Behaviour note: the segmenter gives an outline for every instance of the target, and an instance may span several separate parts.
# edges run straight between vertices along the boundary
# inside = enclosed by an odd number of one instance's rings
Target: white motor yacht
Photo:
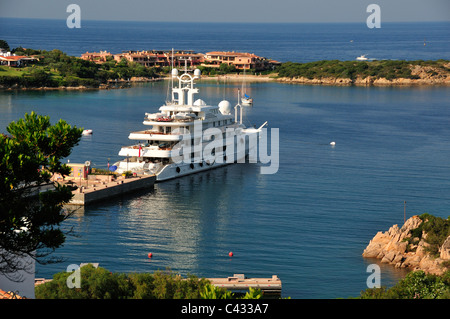
[[[141,142],[128,146],[122,147],[119,153],[124,159],[114,164],[111,169],[119,173],[154,174],[157,182],[175,178],[238,162],[244,162],[250,153],[256,149],[259,135],[266,122],[258,128],[247,128],[242,121],[243,113],[239,95],[237,105],[233,108],[229,101],[223,100],[217,105],[208,105],[202,100],[193,98],[199,91],[195,86],[195,80],[199,79],[202,73],[197,68],[192,75],[187,70],[185,65],[184,73],[179,75],[177,68],[172,70],[172,99],[159,108],[158,112],[152,113],[145,113],[144,125],[149,128],[140,131],[130,132],[129,139]]]

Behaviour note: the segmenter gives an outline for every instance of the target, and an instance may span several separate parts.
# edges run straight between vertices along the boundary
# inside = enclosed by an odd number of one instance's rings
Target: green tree
[[[424,214],[420,216],[424,222],[422,226],[422,230],[427,234],[425,241],[429,244],[425,249],[437,258],[439,255],[439,248],[450,234],[450,218],[445,219],[427,214]]]
[[[200,293],[201,299],[231,299],[234,297],[233,296],[232,292],[222,288],[212,285],[206,285]]]
[[[67,282],[74,273],[66,272],[62,272],[55,274],[52,281],[40,285],[35,288],[36,299],[124,299],[129,298],[132,291],[132,286],[125,274],[112,273],[105,269],[100,267],[96,268],[90,264],[79,268],[80,276],[80,288],[69,288]]]
[[[10,48],[7,42],[8,41],[2,40],[0,38],[0,49],[3,49],[5,51],[10,51]]]
[[[219,72],[222,74],[236,73],[236,69],[235,65],[229,65],[225,63],[222,63],[219,67]]]
[[[46,86],[51,87],[56,85],[55,80],[54,82],[51,76],[51,75],[42,69],[33,69],[28,75],[24,77],[28,84],[32,86],[38,87],[42,86],[42,87]]]
[[[78,144],[81,137],[82,129],[71,126],[62,120],[52,125],[48,116],[40,116],[33,112],[16,122],[11,122],[6,129],[9,135],[1,134],[0,139],[0,267],[0,273],[14,273],[23,269],[23,265],[17,264],[17,257],[32,257],[38,262],[43,264],[59,260],[48,256],[65,242],[65,235],[59,226],[68,216],[62,213],[62,206],[71,200],[72,194],[70,189],[51,180],[54,174],[68,175],[70,171],[69,167],[61,163],[61,159],[66,157],[70,154],[73,147]],[[39,187],[50,187],[48,191],[37,192]]]

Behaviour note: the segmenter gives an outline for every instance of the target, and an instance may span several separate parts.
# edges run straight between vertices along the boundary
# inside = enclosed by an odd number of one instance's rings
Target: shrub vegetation
[[[102,64],[98,64],[68,55],[59,50],[53,50],[49,51],[43,50],[24,49],[20,47],[13,50],[14,54],[21,55],[36,56],[39,60],[25,67],[19,68],[20,72],[11,73],[7,72],[10,67],[0,66],[0,86],[9,87],[57,87],[64,86],[69,87],[82,86],[95,88],[109,80],[126,79],[133,77],[146,77],[153,78],[159,76],[154,68],[148,68],[136,63],[123,59],[119,62],[114,60],[110,60]]]
[[[243,296],[235,294],[225,289],[214,286],[206,279],[194,276],[190,276],[183,278],[169,270],[163,271],[157,271],[152,274],[148,273],[141,273],[125,274],[113,273],[101,267],[96,268],[89,264],[80,268],[80,288],[68,288],[67,281],[73,273],[67,272],[62,272],[55,274],[52,281],[39,285],[35,289],[35,294],[37,299],[258,299],[262,297],[262,291],[251,289]]]
[[[426,213],[419,216],[419,218],[423,221],[417,229],[412,230],[411,237],[407,240],[411,241],[417,239],[422,239],[423,234],[426,234],[424,241],[428,244],[425,248],[432,256],[439,257],[439,249],[450,234],[450,217],[446,219],[439,217],[433,216],[427,213]]]
[[[398,78],[404,78],[415,79],[420,78],[416,75],[412,75],[411,71],[411,67],[415,65],[424,66],[430,66],[441,69],[446,72],[450,71],[444,64],[448,62],[443,60],[431,61],[410,61],[396,60],[364,61],[349,61],[327,60],[313,62],[303,63],[285,62],[276,70],[279,76],[292,78],[297,77],[305,77],[309,79],[330,77],[335,78],[348,78],[354,80],[358,77],[363,79],[368,77],[383,78],[390,80]]]
[[[407,274],[404,279],[400,280],[397,284],[389,289],[385,287],[377,288],[371,288],[361,292],[360,299],[450,299],[450,271],[446,272],[443,276],[439,276],[428,274],[420,270],[418,271],[414,271]]]

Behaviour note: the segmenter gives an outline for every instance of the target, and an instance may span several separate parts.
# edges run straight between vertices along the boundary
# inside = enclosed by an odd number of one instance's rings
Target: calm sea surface
[[[114,199],[81,209],[64,227],[74,227],[77,237],[68,237],[64,247],[57,250],[56,255],[66,258],[65,263],[49,266],[37,266],[37,277],[50,277],[73,263],[96,262],[112,272],[150,272],[168,267],[184,275],[193,274],[204,277],[226,277],[240,272],[250,277],[279,276],[283,283],[283,295],[295,298],[334,298],[356,296],[366,288],[367,266],[375,261],[362,258],[361,253],[375,234],[403,221],[403,202],[407,202],[407,216],[428,212],[437,216],[448,217],[450,203],[450,88],[440,87],[412,88],[344,87],[308,86],[273,83],[249,83],[255,105],[245,109],[246,123],[258,126],[267,120],[270,128],[279,128],[279,171],[272,175],[261,175],[260,164],[237,164],[192,176],[157,184],[154,189]],[[93,166],[105,168],[108,161],[115,162],[121,145],[128,145],[128,132],[142,128],[144,112],[155,112],[167,96],[167,82],[134,85],[130,89],[101,91],[0,92],[0,132],[4,132],[8,123],[32,111],[50,116],[53,121],[63,118],[76,126],[94,129],[94,135],[83,138],[69,158],[71,162],[91,161]],[[330,58],[353,59],[367,50],[334,50],[350,44],[348,39],[357,40],[356,34],[334,44],[323,26],[306,25],[314,42],[306,44],[311,52],[285,50],[288,46],[275,49],[251,28],[244,36],[231,36],[228,32],[219,33],[215,42],[209,43],[210,31],[177,45],[161,35],[160,42],[152,42],[147,34],[141,47],[137,48],[132,26],[123,27],[107,37],[100,27],[98,38],[69,41],[56,31],[51,39],[35,33],[20,36],[1,21],[0,38],[7,39],[12,47],[58,48],[75,55],[87,50],[106,49],[115,52],[126,49],[182,47],[202,52],[212,49],[249,50],[281,60],[316,60]],[[428,29],[427,41],[433,39],[440,49],[423,52],[423,35],[418,36],[418,52],[412,50],[414,34],[404,25],[399,25],[402,32],[391,30],[383,41],[394,43],[393,33],[406,42],[394,49],[375,46],[383,58],[435,59],[448,57],[448,24],[427,24],[418,30]],[[239,84],[203,80],[199,85],[201,98],[208,103],[217,103],[226,98],[234,105]],[[405,274],[389,266],[382,266],[381,285],[391,285]],[[168,24],[150,24],[170,34],[176,31]],[[217,41],[221,37],[234,44],[242,42],[240,47],[226,47],[226,41]],[[361,42],[370,43],[361,27]],[[270,41],[281,41],[274,34]],[[301,42],[291,34],[297,46]],[[151,260],[146,257],[149,252],[154,253]],[[138,23],[134,26],[140,30],[144,28]],[[336,147],[328,145],[336,140]],[[50,21],[41,28],[56,22]]]
[[[172,23],[150,22],[115,22],[82,20],[82,27],[78,29],[68,29],[65,20],[20,19],[0,18],[0,39],[6,40],[12,48],[20,46],[28,48],[51,50],[57,48],[70,55],[79,56],[83,53],[104,50],[114,53],[130,50],[171,50],[172,48],[180,50],[193,50],[197,52],[205,52],[222,50],[227,51],[252,52],[257,55],[278,60],[282,62],[290,61],[301,62],[336,59],[343,60],[352,60],[365,53],[371,58],[384,59],[425,60],[450,59],[450,22],[422,23],[383,23],[380,29],[369,29],[365,23],[295,24],[227,23]]]

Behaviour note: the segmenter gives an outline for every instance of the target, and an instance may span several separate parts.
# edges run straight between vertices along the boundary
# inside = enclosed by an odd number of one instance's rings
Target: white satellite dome
[[[195,69],[194,74],[195,77],[200,77],[201,75],[201,70],[197,69]]]
[[[194,106],[204,106],[206,105],[205,101],[201,100],[203,99],[198,99],[194,102]]]
[[[176,69],[172,69],[172,75],[173,77],[177,77],[178,75],[178,70]]]
[[[218,104],[220,112],[225,115],[227,115],[231,113],[231,109],[232,109],[231,105],[229,101],[223,100]]]

